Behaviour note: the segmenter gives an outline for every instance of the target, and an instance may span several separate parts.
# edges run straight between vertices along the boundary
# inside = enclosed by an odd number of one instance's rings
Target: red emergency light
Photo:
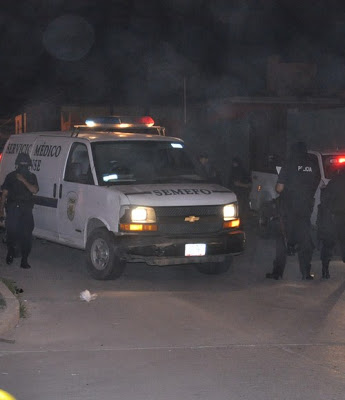
[[[345,156],[339,156],[335,158],[332,158],[330,161],[330,163],[334,165],[345,164]]]
[[[148,116],[144,116],[140,118],[139,119],[139,123],[144,124],[148,126],[152,126],[154,125],[154,121],[152,117]]]

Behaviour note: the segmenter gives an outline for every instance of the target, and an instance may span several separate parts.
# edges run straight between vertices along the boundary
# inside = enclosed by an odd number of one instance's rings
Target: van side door
[[[68,150],[71,145],[71,140],[69,137],[47,136],[41,136],[34,142],[31,154],[33,164],[32,168],[32,172],[36,174],[39,187],[39,191],[35,197],[34,216],[35,226],[34,235],[43,238],[54,241],[58,241],[58,213],[57,213],[59,197],[59,193],[61,189],[62,175],[66,161]]]
[[[59,241],[70,245],[74,247],[83,248],[85,243],[85,229],[88,219],[95,211],[93,208],[94,201],[99,195],[99,187],[95,185],[91,164],[91,159],[88,147],[85,142],[76,140],[71,146],[67,159],[66,167],[64,172],[61,192],[59,194],[59,202],[58,209],[59,221],[58,225],[59,235]]]

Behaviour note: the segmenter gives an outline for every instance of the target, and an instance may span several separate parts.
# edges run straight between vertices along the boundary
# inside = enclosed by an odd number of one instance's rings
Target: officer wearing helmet
[[[320,181],[320,172],[316,158],[307,152],[307,145],[303,142],[297,142],[292,144],[286,164],[282,168],[279,174],[276,186],[276,190],[279,195],[278,208],[279,206],[279,226],[276,241],[276,257],[273,263],[273,269],[272,273],[267,273],[265,278],[274,279],[278,279],[283,277],[286,261],[286,254],[293,255],[297,251],[300,270],[303,279],[312,280],[313,276],[311,273],[311,263],[314,246],[311,235],[311,224],[310,220],[314,204],[314,196]]]
[[[6,262],[8,265],[12,264],[15,253],[15,247],[17,244],[21,251],[21,268],[31,268],[27,260],[31,250],[32,236],[32,232],[34,228],[34,222],[32,210],[34,204],[33,195],[37,193],[39,189],[37,181],[36,175],[30,172],[29,168],[32,166],[32,162],[28,154],[24,153],[19,153],[15,162],[16,169],[7,175],[2,186],[2,194],[0,204],[0,217],[4,218],[4,209],[6,209],[6,218],[5,225],[7,233],[7,251]]]

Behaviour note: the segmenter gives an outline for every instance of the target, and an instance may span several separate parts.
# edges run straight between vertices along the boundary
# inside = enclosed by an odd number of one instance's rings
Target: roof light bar
[[[154,121],[152,117],[148,116],[133,117],[131,116],[107,116],[105,117],[99,117],[87,119],[84,123],[89,127],[108,127],[112,128],[112,127],[116,128],[139,127],[144,127],[142,126],[150,127],[154,125]]]

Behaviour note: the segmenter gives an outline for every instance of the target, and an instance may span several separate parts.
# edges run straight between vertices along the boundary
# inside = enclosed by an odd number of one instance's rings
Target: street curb
[[[0,313],[0,339],[6,339],[11,333],[19,322],[20,315],[20,311],[19,302],[15,295],[12,293],[4,283],[0,281],[0,292],[6,303],[4,309]]]

